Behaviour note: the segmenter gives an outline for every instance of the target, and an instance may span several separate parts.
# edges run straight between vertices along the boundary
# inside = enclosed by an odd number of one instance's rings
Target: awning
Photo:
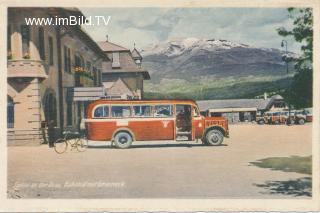
[[[105,94],[104,87],[75,87],[73,88],[69,87],[71,88],[67,88],[67,100],[76,102],[77,101],[92,101],[100,99],[103,97],[105,97]]]

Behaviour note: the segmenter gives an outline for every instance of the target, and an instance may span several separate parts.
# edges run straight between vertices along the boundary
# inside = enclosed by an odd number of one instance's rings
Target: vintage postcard
[[[319,75],[320,3],[316,1],[226,1],[121,1],[73,1],[68,2],[14,1],[1,3],[1,69],[2,124],[1,133],[1,211],[37,212],[44,211],[205,211],[221,210],[308,211],[320,210],[319,127],[320,79]]]

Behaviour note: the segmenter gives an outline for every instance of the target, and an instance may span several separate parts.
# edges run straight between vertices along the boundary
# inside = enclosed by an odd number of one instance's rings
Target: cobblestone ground
[[[311,155],[311,138],[312,126],[309,124],[301,126],[278,126],[246,124],[247,125],[230,125],[230,138],[226,139],[223,146],[215,147],[204,146],[195,142],[174,142],[166,141],[136,142],[132,148],[124,150],[112,149],[107,143],[90,141],[90,147],[83,153],[72,151],[59,155],[45,145],[34,147],[8,147],[8,197],[13,198],[210,198],[308,198],[311,189],[305,186],[310,186],[310,176],[291,172],[274,171],[250,165],[250,162],[269,157],[286,157],[294,155],[303,156]]]

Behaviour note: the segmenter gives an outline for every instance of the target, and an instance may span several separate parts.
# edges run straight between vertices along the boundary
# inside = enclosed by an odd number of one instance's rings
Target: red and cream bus
[[[201,116],[197,105],[193,100],[97,100],[89,105],[87,109],[87,119],[85,120],[88,139],[96,141],[111,141],[119,148],[129,148],[133,141],[171,140],[190,140],[201,139],[204,144],[211,145],[219,145],[223,142],[224,138],[229,136],[228,122],[225,118],[219,117],[205,117]]]

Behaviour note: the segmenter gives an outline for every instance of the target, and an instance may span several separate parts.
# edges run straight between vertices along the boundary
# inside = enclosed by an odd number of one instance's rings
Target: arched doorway
[[[7,96],[7,128],[14,128],[14,104],[13,99],[9,96]]]
[[[44,102],[43,100],[44,105],[44,109],[45,119],[47,123],[52,122],[54,126],[57,126],[57,112],[56,99],[55,95],[53,91],[49,90],[50,91],[47,91],[44,97]]]

